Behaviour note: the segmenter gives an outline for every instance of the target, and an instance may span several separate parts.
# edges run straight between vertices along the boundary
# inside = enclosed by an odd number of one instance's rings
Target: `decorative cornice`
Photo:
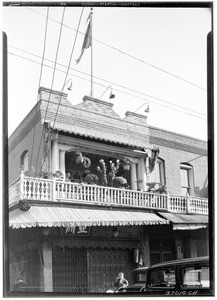
[[[84,96],[83,100],[84,102],[87,101],[93,102],[101,105],[106,106],[113,107],[114,105],[113,103],[100,100],[96,98],[93,98],[88,96]]]
[[[138,114],[134,112],[127,111],[125,114],[126,117],[131,116],[143,119],[145,119],[146,121],[147,117],[147,116],[139,114]]]
[[[44,87],[40,87],[38,91],[39,94],[42,92],[53,94],[64,97],[67,97],[67,94],[59,91],[49,89]]]

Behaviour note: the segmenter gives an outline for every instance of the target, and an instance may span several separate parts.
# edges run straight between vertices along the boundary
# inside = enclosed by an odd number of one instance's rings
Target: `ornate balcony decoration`
[[[68,203],[73,203],[89,205],[103,205],[119,207],[130,207],[139,209],[147,209],[159,211],[164,211],[181,213],[202,214],[208,215],[208,199],[196,197],[187,197],[178,195],[164,194],[150,192],[136,191],[128,189],[110,187],[75,183],[64,181],[58,181],[56,177],[52,179],[33,178],[22,175],[20,179],[14,182],[9,188],[9,206],[12,206],[16,204],[21,200],[36,201],[46,201]]]

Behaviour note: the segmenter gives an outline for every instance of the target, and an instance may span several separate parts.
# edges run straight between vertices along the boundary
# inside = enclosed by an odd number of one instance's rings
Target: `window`
[[[25,173],[28,169],[28,150],[27,150],[25,151],[24,151],[21,157],[21,168]]]
[[[158,287],[163,288],[161,287],[170,288],[174,288],[176,284],[176,276],[174,267],[168,267],[170,268],[165,268],[154,270],[151,271],[150,276],[150,281],[149,286],[152,287]]]
[[[164,161],[162,159],[158,158],[153,171],[151,172],[150,177],[151,182],[155,182],[157,184],[161,185],[165,185],[164,165]]]
[[[181,194],[182,196],[186,196],[193,195],[194,194],[193,187],[193,170],[192,166],[188,164],[183,163],[180,165],[180,169],[181,187]]]
[[[182,268],[182,286],[185,287],[189,288],[196,287],[209,287],[209,267],[207,266],[194,266],[190,267]]]
[[[146,282],[147,277],[147,273],[138,273],[136,277],[136,281],[135,282],[137,283],[142,282]]]

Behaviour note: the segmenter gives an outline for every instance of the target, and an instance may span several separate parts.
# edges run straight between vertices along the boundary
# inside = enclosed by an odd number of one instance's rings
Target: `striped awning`
[[[203,228],[206,228],[208,225],[208,217],[207,215],[189,214],[169,213],[159,212],[159,214],[171,222],[174,230],[195,230]]]
[[[119,211],[115,210],[85,209],[80,208],[60,207],[55,207],[33,206],[27,211],[22,211],[18,208],[10,212],[9,219],[9,226],[12,228],[20,228],[43,227],[60,227],[93,226],[118,226],[141,225],[150,225],[167,224],[170,222],[162,218],[153,213],[145,212]]]
[[[75,125],[56,122],[54,126],[50,125],[56,130],[61,131],[69,133],[73,133],[80,136],[89,137],[99,140],[102,140],[110,142],[132,146],[139,147],[147,147],[147,141],[146,141],[144,136],[138,133],[128,131],[118,128],[112,130],[106,129],[103,130],[103,125],[101,125],[96,128],[96,126],[91,126],[91,124],[84,126],[78,126],[78,124]],[[85,123],[84,119],[82,122]]]

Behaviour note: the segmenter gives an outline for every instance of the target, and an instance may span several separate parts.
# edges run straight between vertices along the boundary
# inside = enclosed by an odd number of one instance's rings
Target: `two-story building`
[[[114,288],[114,280],[120,271],[124,272],[126,278],[131,282],[131,270],[140,265],[148,266],[157,262],[178,258],[208,255],[207,143],[203,141],[171,132],[148,126],[146,116],[128,112],[123,119],[114,111],[112,103],[85,96],[82,103],[73,106],[67,99],[67,94],[40,88],[38,102],[9,138],[9,215],[10,285],[12,290],[17,277],[22,276],[31,290],[50,292],[101,293]]]

